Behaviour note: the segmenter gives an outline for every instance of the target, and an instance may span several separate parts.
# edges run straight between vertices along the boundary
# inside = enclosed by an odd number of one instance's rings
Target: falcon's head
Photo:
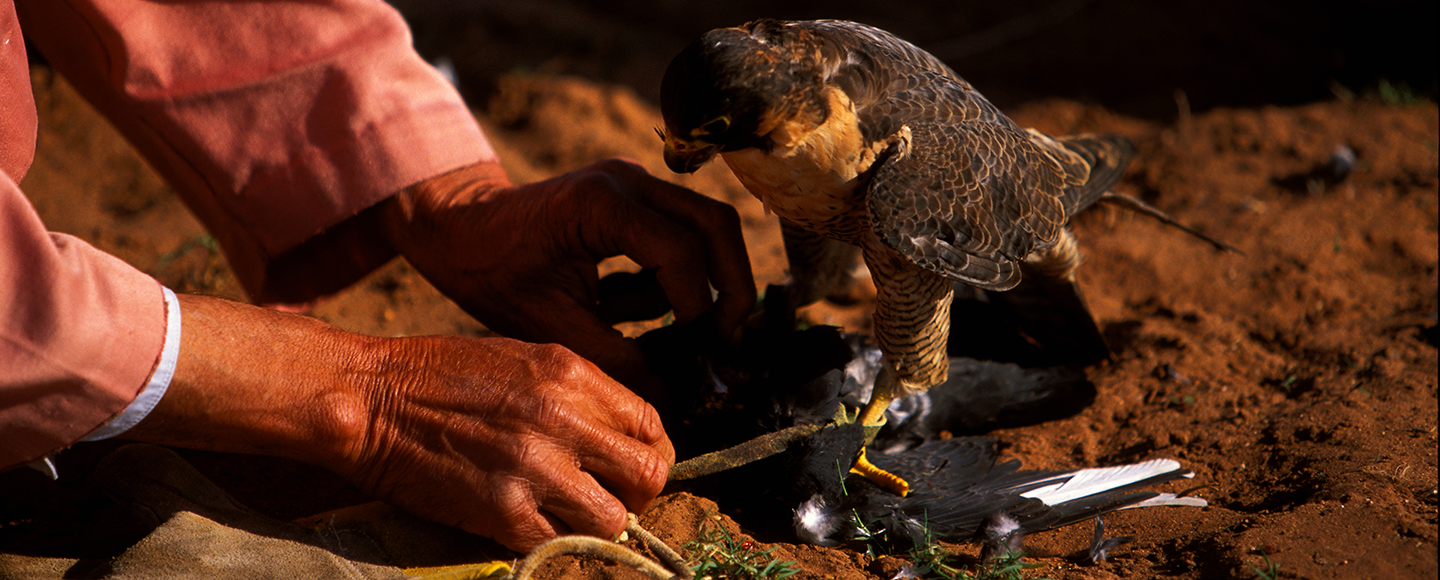
[[[813,105],[823,83],[814,38],[806,31],[791,28],[778,21],[761,20],[738,27],[712,30],[682,50],[671,62],[661,83],[661,109],[666,128],[658,131],[665,144],[665,162],[676,173],[692,173],[719,153],[755,147],[770,148],[769,133],[785,121],[806,120],[816,125],[825,117]]]

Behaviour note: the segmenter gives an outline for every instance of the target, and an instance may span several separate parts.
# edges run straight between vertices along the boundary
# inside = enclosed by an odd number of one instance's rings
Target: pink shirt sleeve
[[[61,73],[126,135],[177,191],[223,247],[232,268],[256,302],[301,302],[342,288],[395,256],[363,211],[409,185],[459,167],[497,158],[456,91],[413,50],[408,29],[396,11],[380,0],[336,0],[301,2],[156,2],[141,0],[20,0],[15,3],[26,35]]]
[[[32,162],[36,133],[36,112],[31,94],[25,49],[13,8],[7,0],[0,0],[0,470],[34,460],[85,437],[128,407],[157,364],[167,328],[161,285],[143,273],[71,236],[48,232],[16,184]]]
[[[408,30],[396,12],[378,0],[287,2],[154,2],[138,0],[16,0],[0,0],[0,443],[0,468],[27,462],[74,443],[126,410],[151,377],[166,341],[166,306],[158,282],[74,237],[47,232],[17,185],[30,164],[35,138],[35,113],[15,11],[27,37],[42,49],[49,61],[125,134],[177,191],[223,246],[232,267],[255,301],[300,302],[342,288],[393,257],[394,251],[368,222],[366,209],[407,186],[458,167],[497,159],[456,92],[412,51]]]
[[[157,362],[165,336],[166,313],[161,286],[152,278],[74,237],[48,232],[7,171],[0,171],[0,442],[0,469],[28,462],[70,445],[102,425],[125,409],[146,382]]]

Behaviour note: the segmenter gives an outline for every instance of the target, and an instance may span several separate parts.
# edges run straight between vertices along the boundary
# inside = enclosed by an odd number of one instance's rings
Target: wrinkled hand
[[[754,285],[736,211],[732,207],[656,178],[634,164],[613,159],[542,182],[513,187],[495,163],[470,166],[411,187],[386,203],[386,226],[393,244],[429,281],[487,327],[507,336],[534,342],[554,342],[566,346],[633,388],[649,377],[639,348],[597,315],[597,262],[622,254],[654,272],[680,323],[713,309],[719,334],[734,339],[755,302]],[[712,305],[711,285],[719,294]]]
[[[377,338],[346,332],[317,320],[209,297],[180,295],[184,328],[177,368],[166,394],[144,420],[123,435],[127,438],[196,449],[281,456],[321,465],[346,477],[364,490],[423,517],[492,537],[514,550],[525,551],[558,534],[573,532],[609,537],[624,528],[626,510],[641,512],[663,487],[675,454],[654,408],[578,356],[556,345],[535,345],[504,338],[425,337]]]
[[[365,490],[421,516],[493,538],[517,551],[527,551],[558,534],[578,533],[610,538],[624,527],[627,510],[641,512],[663,487],[675,454],[654,409],[575,354],[555,345],[536,345],[500,338],[475,340],[449,337],[408,338],[391,360],[395,363],[372,391],[369,429],[347,475]]]

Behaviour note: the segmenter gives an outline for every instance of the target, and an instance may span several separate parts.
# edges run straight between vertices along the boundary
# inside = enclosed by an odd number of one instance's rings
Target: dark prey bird
[[[825,545],[855,540],[901,553],[937,540],[982,543],[991,554],[1017,549],[1026,534],[1072,524],[1117,509],[1155,505],[1204,506],[1202,498],[1178,498],[1142,488],[1192,475],[1170,459],[1155,459],[1130,465],[1069,471],[1021,471],[1018,461],[996,463],[993,440],[975,437],[942,439],[945,433],[968,433],[1056,418],[1056,412],[1076,412],[1095,394],[1083,371],[1065,367],[1026,368],[1014,364],[954,357],[949,360],[951,379],[931,389],[896,400],[887,411],[892,415],[868,449],[874,464],[913,483],[912,492],[903,497],[849,471],[866,440],[862,424],[831,422],[844,399],[868,397],[881,355],[861,339],[827,326],[748,328],[736,349],[702,347],[714,336],[708,324],[698,321],[651,330],[638,340],[654,360],[668,363],[658,370],[673,390],[686,390],[703,383],[725,391],[694,411],[665,419],[679,457],[694,457],[802,423],[821,426],[776,455],[676,483],[685,489],[713,500],[753,532]]]
[[[1115,510],[1156,506],[1206,506],[1205,499],[1144,490],[1153,485],[1194,476],[1172,459],[1155,459],[1127,465],[1063,471],[1022,471],[1017,460],[995,463],[993,440],[977,437],[932,440],[908,451],[870,454],[876,465],[911,481],[912,492],[903,498],[835,467],[854,457],[863,441],[859,424],[831,426],[803,444],[792,494],[811,493],[794,511],[794,530],[803,541],[820,545],[833,545],[850,540],[874,541],[900,552],[938,540],[981,543],[986,553],[999,554],[1019,550],[1024,535],[1077,523]]]
[[[1119,136],[1051,137],[1019,127],[938,59],[884,31],[852,22],[759,20],[738,27],[712,30],[681,51],[666,70],[661,89],[666,163],[674,171],[688,174],[720,154],[745,187],[780,217],[792,274],[791,299],[797,306],[812,302],[846,285],[857,252],[871,271],[878,292],[873,331],[886,360],[873,396],[859,420],[868,425],[879,424],[890,399],[944,382],[953,280],[994,291],[1012,289],[1025,275],[1072,281],[1079,253],[1065,225],[1069,217],[1098,200],[1120,177],[1132,155],[1131,143]]]

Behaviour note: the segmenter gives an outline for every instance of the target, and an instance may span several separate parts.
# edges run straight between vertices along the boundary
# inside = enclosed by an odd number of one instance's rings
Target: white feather
[[[994,538],[1002,538],[1012,535],[1022,527],[1016,519],[1005,513],[997,513],[991,518],[985,531],[990,536]]]
[[[1103,468],[1089,468],[1055,476],[1051,479],[1055,483],[1024,492],[1021,497],[1036,498],[1051,506],[1101,493],[1155,476],[1177,470],[1180,466],[1178,462],[1168,459],[1156,459],[1135,464]],[[1192,473],[1183,477],[1193,477]]]
[[[903,565],[891,580],[898,580],[919,579],[925,577],[913,562],[908,562]]]
[[[828,538],[840,529],[843,520],[825,502],[821,494],[816,494],[801,504],[794,512],[793,524],[797,535],[803,542],[826,547],[838,545],[838,541]]]
[[[1179,497],[1173,494],[1167,493],[1163,493],[1155,497],[1120,509],[1126,509],[1147,507],[1164,506],[1205,507],[1209,504],[1205,499],[1197,497]]]

